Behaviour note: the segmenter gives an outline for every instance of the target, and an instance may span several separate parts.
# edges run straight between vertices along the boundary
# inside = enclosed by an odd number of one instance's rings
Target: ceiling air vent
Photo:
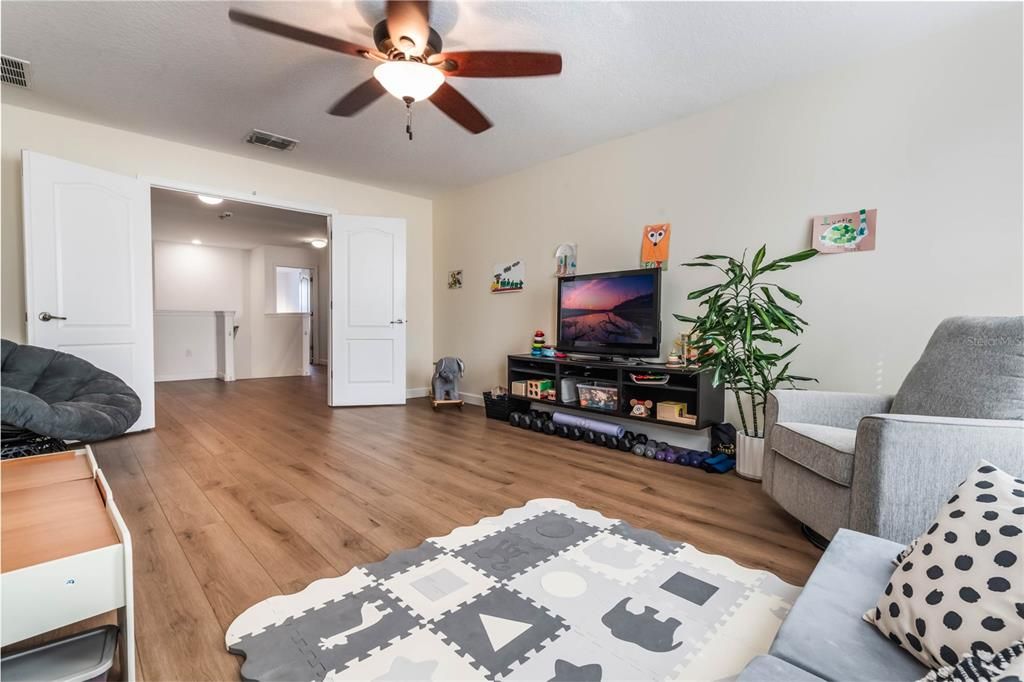
[[[29,62],[24,60],[2,55],[0,58],[2,61],[2,78],[0,78],[3,83],[17,86],[25,88],[29,88]]]
[[[298,144],[297,140],[292,139],[264,131],[258,130],[253,130],[246,138],[246,142],[256,145],[263,146],[282,151],[287,151],[291,150]]]

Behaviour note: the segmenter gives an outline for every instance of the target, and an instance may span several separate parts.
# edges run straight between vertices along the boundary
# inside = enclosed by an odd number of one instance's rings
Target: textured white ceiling
[[[33,91],[4,86],[4,101],[214,149],[428,196],[503,174],[687,115],[740,95],[863,58],[922,37],[990,9],[988,3],[956,2],[483,2],[435,3],[432,20],[449,49],[525,49],[561,51],[565,70],[557,77],[513,79],[452,79],[452,83],[493,120],[494,128],[478,136],[468,135],[427,102],[414,105],[414,142],[404,137],[404,106],[392,97],[383,98],[353,119],[334,118],[324,112],[340,95],[370,76],[373,64],[230,24],[226,11],[232,5],[370,46],[370,27],[383,16],[383,2],[7,2],[1,4],[3,53],[32,61]],[[254,127],[300,139],[298,149],[285,153],[243,145],[242,138]]]
[[[327,238],[327,222],[324,216],[281,209],[250,203],[226,200],[217,205],[203,204],[194,194],[154,188],[151,194],[153,240],[187,243],[199,238],[205,245],[249,249],[262,245],[312,248],[308,243],[311,238]],[[230,218],[222,219],[218,216],[226,212],[233,213]]]

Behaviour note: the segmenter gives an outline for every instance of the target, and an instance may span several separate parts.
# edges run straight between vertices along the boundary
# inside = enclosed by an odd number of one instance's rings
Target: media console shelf
[[[552,379],[558,400],[531,400],[563,408],[647,423],[689,429],[703,429],[724,420],[724,389],[712,386],[709,374],[698,374],[689,368],[673,369],[659,365],[601,360],[585,360],[538,357],[527,354],[507,356],[507,381],[510,394],[513,381],[537,379]],[[580,406],[577,402],[565,402],[562,393],[562,380],[567,378],[596,382],[618,388],[619,406],[615,411]],[[695,425],[657,419],[655,406],[650,417],[638,417],[630,415],[632,398],[654,402],[671,401],[687,404],[687,413],[697,416]],[[656,373],[669,375],[668,383],[662,385],[638,384],[631,379],[631,373]]]

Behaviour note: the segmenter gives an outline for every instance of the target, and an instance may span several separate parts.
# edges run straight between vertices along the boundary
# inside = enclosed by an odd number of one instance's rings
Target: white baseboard
[[[215,370],[211,372],[200,372],[176,374],[157,375],[154,380],[156,382],[179,381],[206,379],[213,379],[218,378]]]
[[[407,388],[407,399],[427,397],[430,395],[430,387],[422,387],[418,388]],[[484,402],[482,395],[462,392],[460,394],[462,398],[467,404],[483,406]]]
[[[318,365],[327,366],[328,362],[328,358],[319,358],[314,361],[314,364]]]

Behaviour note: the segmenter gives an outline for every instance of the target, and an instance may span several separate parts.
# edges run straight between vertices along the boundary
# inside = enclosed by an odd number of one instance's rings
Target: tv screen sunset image
[[[653,275],[644,274],[618,277],[587,279],[563,282],[561,293],[561,308],[559,337],[560,343],[568,343],[576,345],[595,345],[649,344],[653,342],[658,330],[658,311],[654,310],[655,284]]]

